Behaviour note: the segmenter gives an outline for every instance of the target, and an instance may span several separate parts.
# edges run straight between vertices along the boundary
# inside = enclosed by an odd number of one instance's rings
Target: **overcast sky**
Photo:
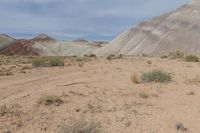
[[[168,11],[173,10],[182,5],[191,1],[192,0],[0,0],[0,32],[19,38],[29,38],[36,35],[40,33],[45,33],[56,38],[65,40],[77,38],[85,38],[91,40],[111,40],[117,35],[140,22],[151,17],[159,15]]]

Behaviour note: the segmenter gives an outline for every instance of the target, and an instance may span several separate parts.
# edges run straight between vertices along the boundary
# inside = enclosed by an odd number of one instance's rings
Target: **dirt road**
[[[187,63],[182,61],[152,58],[135,58],[133,59],[126,59],[108,60],[100,59],[91,61],[86,63],[82,66],[74,65],[62,67],[42,68],[34,68],[26,71],[26,73],[17,73],[11,76],[0,76],[0,106],[7,105],[7,109],[5,114],[0,116],[1,123],[0,132],[5,130],[4,124],[14,133],[54,133],[58,132],[63,123],[67,120],[77,118],[93,119],[101,124],[101,129],[103,133],[174,133],[178,132],[176,128],[176,123],[182,123],[187,130],[186,132],[199,133],[200,131],[200,71],[200,63]],[[134,84],[130,78],[131,73],[137,73],[139,77],[143,73],[154,69],[159,69],[172,74],[172,81],[168,83],[146,83]],[[58,106],[54,105],[48,106],[38,104],[38,99],[45,95],[57,95],[65,102]],[[147,95],[147,99],[140,96],[141,93]]]

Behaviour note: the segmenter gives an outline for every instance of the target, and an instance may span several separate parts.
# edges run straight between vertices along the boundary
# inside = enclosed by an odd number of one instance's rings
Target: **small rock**
[[[185,128],[185,127],[183,123],[177,123],[176,125],[176,129],[179,131],[187,131],[189,129]]]

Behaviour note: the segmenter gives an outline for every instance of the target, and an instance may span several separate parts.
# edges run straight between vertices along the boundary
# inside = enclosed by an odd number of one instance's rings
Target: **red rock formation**
[[[38,52],[39,50],[33,48],[32,45],[37,42],[42,43],[48,41],[52,41],[56,40],[44,34],[41,34],[32,39],[19,39],[15,41],[15,43],[0,51],[0,54],[7,55],[39,55]]]

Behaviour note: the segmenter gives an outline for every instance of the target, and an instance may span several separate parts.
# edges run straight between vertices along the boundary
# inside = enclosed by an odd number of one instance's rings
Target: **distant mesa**
[[[75,42],[90,42],[86,40],[81,38],[79,38],[72,41]]]

